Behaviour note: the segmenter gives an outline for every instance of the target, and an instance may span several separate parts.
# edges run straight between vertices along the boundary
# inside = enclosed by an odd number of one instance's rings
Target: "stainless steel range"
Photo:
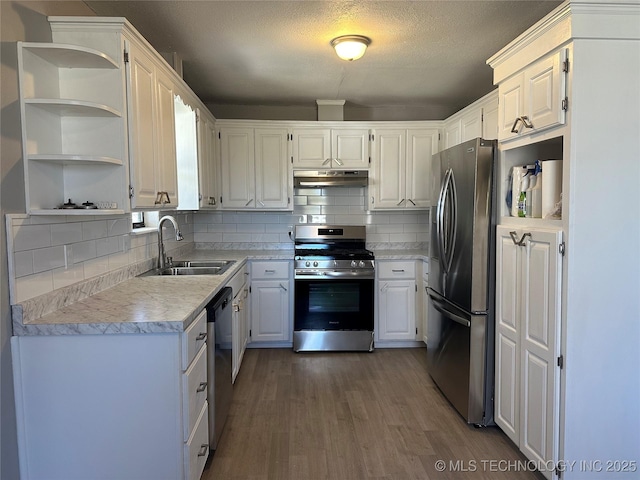
[[[365,248],[366,230],[364,226],[298,225],[295,229],[295,297],[293,346],[295,351],[373,351],[375,261],[373,253]]]

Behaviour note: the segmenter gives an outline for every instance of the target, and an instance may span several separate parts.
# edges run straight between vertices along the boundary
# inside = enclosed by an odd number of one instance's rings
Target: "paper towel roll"
[[[542,168],[542,218],[546,218],[548,214],[552,213],[554,211],[556,203],[560,202],[562,191],[562,170],[563,164],[562,160],[546,160],[541,162]]]

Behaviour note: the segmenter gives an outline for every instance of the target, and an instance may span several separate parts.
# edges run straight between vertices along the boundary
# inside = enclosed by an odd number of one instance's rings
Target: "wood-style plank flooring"
[[[526,460],[512,443],[497,427],[477,428],[468,425],[441,394],[426,372],[426,351],[422,349],[379,349],[371,353],[294,353],[288,349],[247,349],[234,389],[234,399],[218,449],[207,465],[201,480],[266,479],[326,479],[335,480],[382,479],[538,480],[543,478],[539,472],[519,471],[507,462],[524,464]],[[437,471],[437,460],[445,461],[445,471]]]

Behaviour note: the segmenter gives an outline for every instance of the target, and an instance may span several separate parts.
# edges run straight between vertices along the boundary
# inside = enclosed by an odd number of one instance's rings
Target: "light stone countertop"
[[[35,319],[23,323],[21,315],[13,314],[13,335],[60,335],[183,332],[215,295],[249,259],[290,260],[293,256],[292,251],[281,250],[275,251],[224,251],[194,250],[184,258],[191,260],[233,260],[237,261],[222,275],[164,276],[140,276],[131,278],[107,289]]]
[[[167,276],[137,276],[121,282],[112,287],[37,318],[23,322],[20,314],[14,314],[13,335],[53,335],[159,333],[184,331],[220,290],[248,260],[292,260],[294,250],[192,250],[188,255],[177,257],[173,260],[236,260],[234,264],[222,275]],[[421,250],[375,250],[376,260],[428,260],[428,252]]]

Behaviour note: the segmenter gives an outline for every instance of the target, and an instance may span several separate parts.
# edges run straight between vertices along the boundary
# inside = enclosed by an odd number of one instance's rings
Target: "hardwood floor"
[[[468,425],[440,393],[426,372],[426,354],[424,349],[379,349],[371,353],[295,353],[287,349],[247,349],[234,389],[234,398],[219,447],[204,472],[201,480],[264,479],[328,479],[332,480],[389,479],[534,480],[543,478],[540,473],[527,471],[525,458],[497,427],[479,429]],[[444,461],[445,469],[438,472],[438,460]]]

